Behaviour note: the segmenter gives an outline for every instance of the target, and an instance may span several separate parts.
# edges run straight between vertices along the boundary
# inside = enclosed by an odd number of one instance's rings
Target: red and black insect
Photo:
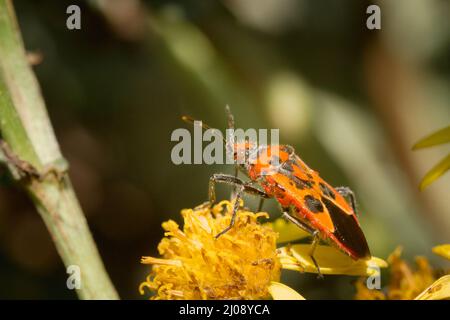
[[[317,172],[309,168],[299,157],[291,146],[285,145],[279,145],[257,146],[249,141],[234,143],[233,147],[235,160],[237,156],[237,150],[244,150],[246,161],[236,167],[248,176],[249,181],[243,181],[237,177],[237,170],[235,175],[215,174],[210,178],[209,189],[209,201],[207,205],[211,206],[216,202],[215,189],[215,183],[227,183],[235,186],[235,204],[230,225],[215,237],[219,237],[233,227],[240,200],[244,192],[262,197],[259,210],[261,210],[264,199],[275,198],[282,208],[284,217],[312,235],[313,239],[310,255],[320,273],[317,263],[313,256],[316,245],[320,240],[324,240],[332,244],[355,260],[371,258],[371,254],[366,240],[357,218],[354,193],[348,187],[340,187],[334,188],[322,179]],[[227,106],[228,120],[228,126],[234,129],[234,119]],[[194,122],[191,117],[182,117],[186,122]],[[204,129],[210,129],[207,125],[202,124]],[[257,189],[258,184],[263,190]]]

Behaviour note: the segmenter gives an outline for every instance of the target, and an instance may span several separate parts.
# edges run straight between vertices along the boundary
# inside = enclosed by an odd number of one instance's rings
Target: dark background
[[[280,142],[293,145],[302,159],[333,185],[348,185],[355,191],[359,205],[361,223],[374,255],[384,258],[398,245],[402,245],[408,260],[417,255],[429,256],[436,267],[446,267],[441,260],[432,256],[430,247],[449,241],[450,211],[448,204],[449,176],[444,176],[420,194],[417,187],[422,176],[449,151],[446,147],[413,152],[410,147],[420,138],[447,125],[450,119],[449,97],[450,55],[449,0],[381,0],[382,29],[371,31],[366,28],[366,9],[373,1],[298,0],[148,1],[35,1],[15,0],[14,4],[27,50],[43,60],[34,67],[63,153],[71,164],[70,175],[107,269],[122,298],[140,298],[137,288],[150,269],[138,263],[142,255],[157,255],[156,247],[162,235],[161,223],[171,217],[180,223],[179,211],[206,201],[208,177],[214,172],[232,172],[231,166],[175,165],[170,160],[171,132],[176,128],[189,126],[181,122],[180,115],[189,114],[221,129],[226,127],[225,105],[230,104],[239,128],[280,128]],[[11,184],[7,174],[2,173],[0,192],[0,298],[77,298],[65,285],[65,271],[42,221],[25,195]],[[319,281],[312,275],[284,272],[282,278],[308,298],[351,298],[353,294],[352,277],[331,276]],[[82,30],[66,29],[66,7],[77,3],[81,8]],[[277,207],[272,203],[266,206],[272,217],[279,217]],[[220,197],[227,197],[230,188],[220,187]],[[249,206],[257,202],[253,199],[248,199]]]

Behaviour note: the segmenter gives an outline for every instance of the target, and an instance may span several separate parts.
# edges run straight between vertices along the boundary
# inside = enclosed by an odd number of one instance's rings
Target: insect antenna
[[[235,124],[234,117],[229,106],[230,105],[226,105],[225,110],[227,115],[228,129],[231,129],[231,134],[233,133],[235,128]],[[227,135],[226,139],[229,142],[227,143],[226,144],[226,148],[228,152],[233,152],[234,150],[233,142],[234,140],[233,138],[228,136],[228,132]],[[235,167],[235,177],[239,176],[238,175],[239,166],[237,164]]]
[[[225,108],[226,110],[228,121],[228,128],[234,130],[235,126],[234,117],[228,104]]]
[[[234,132],[235,126],[234,117],[229,106],[227,104],[225,108],[228,120],[228,128],[232,130],[232,132]],[[237,178],[239,173],[239,169],[240,169],[238,164],[235,165],[234,173],[234,177]],[[235,198],[237,194],[237,186],[234,186],[231,195],[231,199]],[[233,145],[227,142],[226,147],[227,151],[229,152],[234,150]]]
[[[201,128],[206,131],[206,130],[210,129],[215,131],[213,132],[219,132],[222,139],[225,144],[226,142],[226,140],[221,133],[219,129],[213,128],[203,122],[199,120],[197,120],[189,116],[184,115],[184,116],[181,117],[184,122],[189,123],[193,125],[196,125],[196,122],[201,124]]]

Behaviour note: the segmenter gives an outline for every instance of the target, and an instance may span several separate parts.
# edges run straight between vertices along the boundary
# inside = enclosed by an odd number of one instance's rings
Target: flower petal
[[[305,300],[305,298],[297,292],[291,288],[281,283],[272,281],[268,289],[271,295],[274,300]]]
[[[324,245],[320,245],[315,248],[314,256],[320,268],[320,272],[323,274],[340,274],[360,276],[370,276],[376,274],[380,268],[384,268],[387,267],[387,262],[379,258],[373,257],[367,260],[362,259],[355,261],[337,249],[336,248]],[[312,245],[306,244],[299,244],[281,248],[280,247],[278,256],[282,265],[282,268],[297,271],[304,272],[317,273],[318,271],[309,254]]]
[[[436,254],[446,259],[450,260],[450,244],[443,244],[445,245],[440,245],[433,248],[432,251]]]
[[[447,127],[439,130],[424,138],[420,140],[413,146],[413,150],[430,147],[433,146],[450,142],[450,126]]]
[[[450,169],[450,154],[449,154],[437,164],[428,172],[427,173],[422,180],[419,187],[421,191],[422,190],[423,190],[433,182],[436,180]]]
[[[292,223],[288,223],[285,219],[279,218],[274,221],[264,224],[270,227],[276,232],[278,232],[279,236],[276,243],[283,243],[295,241],[311,236],[307,232],[301,229]]]
[[[416,300],[439,300],[450,299],[450,275],[447,275],[442,277],[437,280],[420,294],[414,299]]]

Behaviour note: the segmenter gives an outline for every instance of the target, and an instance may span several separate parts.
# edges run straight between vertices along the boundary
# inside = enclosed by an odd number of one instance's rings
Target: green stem
[[[65,167],[65,162],[54,134],[38,84],[33,72],[28,63],[11,0],[0,0],[0,128],[2,137],[19,161],[35,168],[40,175],[31,175],[19,181],[30,195],[39,213],[42,217],[52,237],[58,251],[66,267],[73,265],[78,266],[81,273],[81,288],[76,290],[81,299],[117,299],[118,296],[106,272],[89,229],[84,215],[74,192]],[[19,166],[10,159],[8,164],[11,169]]]

